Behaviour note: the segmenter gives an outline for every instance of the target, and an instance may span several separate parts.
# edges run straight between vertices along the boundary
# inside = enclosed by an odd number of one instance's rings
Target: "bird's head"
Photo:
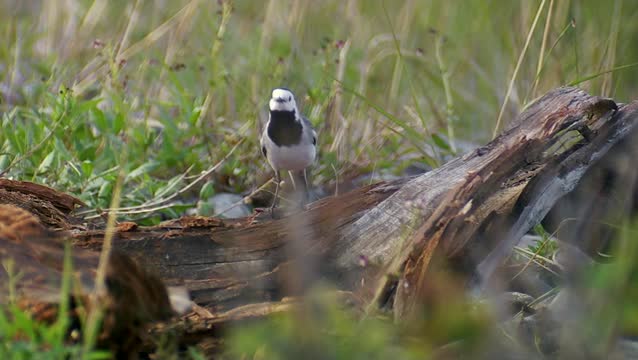
[[[270,111],[282,111],[295,112],[297,108],[295,100],[293,93],[289,90],[284,88],[277,88],[272,91],[272,95],[269,104]]]

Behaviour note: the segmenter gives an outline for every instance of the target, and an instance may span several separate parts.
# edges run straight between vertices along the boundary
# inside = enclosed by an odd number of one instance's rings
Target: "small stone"
[[[206,200],[199,200],[197,207],[197,214],[203,216],[212,216],[217,214],[221,217],[228,218],[239,218],[248,216],[251,214],[251,210],[244,202],[244,197],[238,194],[226,193],[219,193]]]

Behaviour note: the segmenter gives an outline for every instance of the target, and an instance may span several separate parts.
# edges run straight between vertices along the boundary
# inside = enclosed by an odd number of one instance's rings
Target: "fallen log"
[[[278,220],[259,221],[254,217],[233,221],[196,217],[184,218],[149,227],[121,224],[112,243],[114,248],[136,259],[168,285],[183,285],[190,291],[193,301],[212,314],[233,314],[207,319],[209,324],[255,316],[257,306],[259,317],[282,307],[271,305],[289,296],[299,295],[316,280],[327,279],[356,299],[363,306],[390,305],[398,319],[410,315],[428,296],[428,278],[436,269],[432,264],[443,258],[463,271],[478,289],[488,283],[496,268],[510,252],[518,239],[543,219],[557,201],[576,187],[587,170],[635,127],[638,110],[638,102],[619,106],[612,100],[591,96],[579,89],[566,87],[553,90],[531,105],[498,137],[486,145],[419,177],[370,185],[336,197],[325,198],[310,205],[306,210]],[[101,249],[104,230],[76,231],[72,232],[74,246],[95,253]],[[214,331],[208,326],[194,326],[191,332],[203,334]]]
[[[404,302],[417,302],[419,290],[435,249],[443,256],[452,259],[466,256],[467,250],[483,246],[483,257],[472,253],[473,261],[483,277],[488,277],[496,264],[506,256],[516,240],[542,219],[556,201],[576,185],[587,167],[603,154],[632,127],[637,104],[626,105],[619,110],[613,101],[591,96],[576,88],[561,88],[548,94],[532,105],[502,134],[492,142],[439,168],[407,182],[380,183],[334,198],[328,198],[312,204],[308,210],[283,219],[253,224],[247,221],[227,225],[221,222],[210,225],[189,224],[187,219],[150,228],[139,228],[118,234],[114,246],[143,261],[169,284],[183,284],[190,290],[196,303],[224,310],[254,302],[277,300],[286,295],[286,270],[295,265],[295,258],[303,258],[304,267],[313,266],[316,274],[329,278],[342,288],[359,293],[370,301],[377,298],[387,279],[386,272],[404,272],[401,280],[417,286],[401,286],[410,293],[398,292],[394,309],[400,313]],[[506,221],[516,227],[501,246],[498,241],[474,243],[489,233],[489,225],[498,222],[502,230]],[[99,250],[101,232],[75,234],[76,244]],[[306,246],[291,258],[284,245],[300,241]]]

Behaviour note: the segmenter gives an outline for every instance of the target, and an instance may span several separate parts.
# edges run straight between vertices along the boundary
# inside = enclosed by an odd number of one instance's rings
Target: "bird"
[[[269,117],[260,139],[261,152],[275,173],[276,187],[273,202],[270,208],[272,215],[277,203],[281,179],[280,170],[288,170],[294,185],[297,189],[297,181],[303,188],[304,203],[309,197],[306,169],[314,163],[317,151],[317,134],[309,120],[299,112],[294,95],[288,88],[281,87],[273,89],[269,103]]]

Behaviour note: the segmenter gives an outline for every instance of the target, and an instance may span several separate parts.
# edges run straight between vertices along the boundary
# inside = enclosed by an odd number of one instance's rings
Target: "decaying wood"
[[[35,216],[25,210],[12,205],[0,205],[0,257],[3,266],[0,270],[0,302],[17,301],[20,306],[31,310],[37,320],[53,322],[57,317],[57,310],[48,305],[58,303],[61,299],[61,285],[63,276],[65,249],[65,233],[53,232],[45,228]],[[106,280],[107,294],[99,299],[105,315],[102,319],[102,330],[98,339],[98,346],[111,349],[117,358],[124,358],[142,344],[142,336],[149,322],[169,319],[173,314],[166,288],[160,279],[140,266],[124,253],[116,251],[110,255],[106,269]],[[70,331],[78,330],[80,311],[86,311],[93,306],[87,296],[93,288],[93,281],[98,262],[99,253],[82,249],[74,249],[72,253],[72,281],[74,285],[68,301],[73,304],[69,316],[73,319]],[[16,288],[16,299],[8,299],[12,291],[8,291],[11,276]]]
[[[70,195],[63,193],[42,185],[30,182],[5,179],[0,179],[0,204],[11,204],[24,209],[35,215],[44,224],[53,229],[69,229],[74,221],[69,215],[79,205],[84,205],[82,201]]]
[[[45,228],[38,218],[31,213],[21,208],[11,205],[0,205],[0,259],[4,268],[0,270],[0,284],[8,285],[10,276],[19,276],[20,280],[17,284],[22,292],[28,293],[30,297],[43,301],[57,302],[59,298],[59,290],[63,266],[64,244],[61,237],[57,234]],[[93,252],[86,252],[78,251],[75,255],[76,268],[78,269],[78,280],[82,283],[91,287],[94,270],[97,264],[97,255]],[[5,287],[0,292],[0,302],[6,301],[9,293]],[[13,274],[9,273],[13,270]]]
[[[290,269],[295,269],[296,261],[303,261],[306,267],[313,261],[307,257],[319,258],[328,253],[333,243],[339,239],[339,231],[347,227],[367,210],[384,199],[399,188],[401,181],[393,185],[379,184],[368,186],[343,195],[336,199],[323,199],[313,204],[310,210],[282,219],[252,224],[252,218],[237,222],[210,221],[199,217],[191,217],[169,222],[153,227],[138,227],[128,231],[119,231],[114,240],[114,247],[123,251],[137,259],[154,271],[169,285],[184,285],[189,289],[194,302],[218,311],[224,311],[254,302],[275,301],[287,295],[285,290]],[[289,259],[286,248],[289,236],[293,231],[296,236],[314,240],[305,254],[299,254],[300,259]],[[97,250],[101,249],[102,231],[77,233],[74,237],[76,246]],[[327,276],[339,276],[321,264],[316,270]],[[305,223],[310,226],[298,226]]]
[[[556,233],[556,237],[567,243],[574,244],[591,256],[595,258],[601,254],[608,253],[610,242],[615,235],[617,228],[614,224],[621,224],[628,214],[635,213],[638,208],[638,168],[635,163],[638,158],[638,127],[634,126],[629,134],[625,136],[616,144],[593,166],[584,174],[582,179],[574,190],[558,201],[544,220],[544,225],[549,232]]]
[[[191,333],[214,333],[215,324],[287,309],[280,301],[288,296],[301,295],[308,286],[320,278],[329,280],[358,300],[361,307],[390,299],[397,318],[408,316],[428,295],[428,278],[436,268],[432,266],[441,258],[459,265],[482,286],[522,235],[543,219],[557,201],[576,187],[590,166],[598,166],[600,158],[635,128],[638,115],[638,102],[619,106],[611,100],[591,96],[577,88],[560,88],[549,93],[530,106],[497,138],[486,145],[416,178],[367,186],[342,195],[316,201],[306,210],[278,220],[257,222],[254,217],[231,221],[196,217],[184,218],[152,227],[144,227],[129,223],[120,224],[114,240],[114,248],[136,259],[168,285],[182,285],[189,289],[194,302],[200,306],[198,316],[208,326],[190,327]],[[104,231],[76,231],[72,232],[75,247],[94,254],[100,250]],[[15,250],[10,250],[2,255],[10,257]]]

